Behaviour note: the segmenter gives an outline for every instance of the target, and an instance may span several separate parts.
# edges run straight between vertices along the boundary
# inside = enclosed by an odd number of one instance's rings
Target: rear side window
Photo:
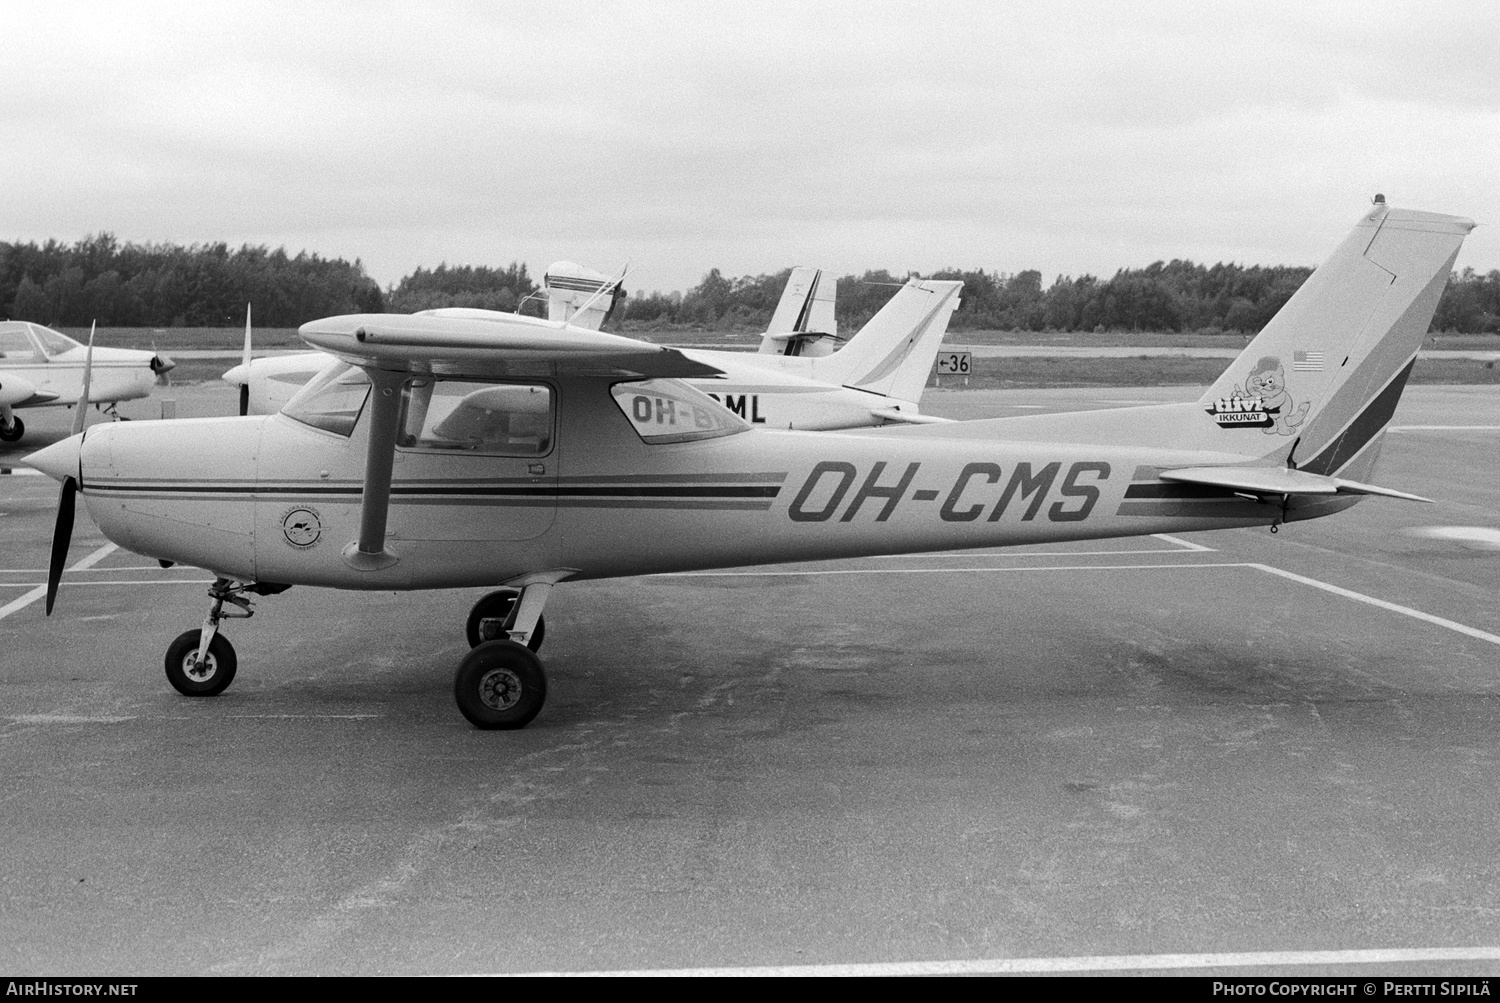
[[[419,378],[410,381],[404,388],[398,445],[410,449],[510,456],[540,456],[550,451],[552,443],[554,397],[551,388],[545,384],[495,383]]]
[[[615,402],[644,441],[652,444],[679,442],[718,437],[748,430],[750,426],[732,412],[708,396],[677,380],[669,379],[653,379],[643,381],[615,384],[611,389]]]

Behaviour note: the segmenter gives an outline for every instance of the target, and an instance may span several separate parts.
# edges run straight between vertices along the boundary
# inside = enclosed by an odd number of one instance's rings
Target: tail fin
[[[613,312],[616,305],[625,295],[619,280],[569,261],[559,261],[550,265],[544,274],[543,284],[547,300],[549,320],[597,331]]]
[[[918,401],[927,380],[950,319],[959,302],[963,282],[911,279],[888,301],[842,349],[825,359],[819,359],[815,370],[817,378],[905,400]]]
[[[839,343],[835,313],[836,282],[819,269],[807,266],[798,266],[793,268],[758,351],[762,354],[825,356],[831,354]]]
[[[1373,467],[1382,434],[1395,409],[1463,239],[1476,224],[1465,218],[1392,208],[1379,201],[1323,265],[1311,275],[1199,402],[1219,429],[1219,447],[1272,458],[1311,473],[1363,478]]]

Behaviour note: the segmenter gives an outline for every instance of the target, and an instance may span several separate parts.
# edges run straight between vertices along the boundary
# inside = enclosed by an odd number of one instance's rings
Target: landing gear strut
[[[466,635],[471,649],[484,641],[508,638],[507,627],[515,622],[511,615],[517,611],[516,599],[522,594],[520,589],[502,589],[484,596],[472,608],[466,623]],[[532,652],[539,651],[545,634],[545,623],[543,618],[539,615],[530,637],[525,643]]]
[[[471,612],[467,630],[472,649],[459,665],[454,684],[455,699],[461,712],[475,727],[483,729],[519,729],[531,721],[542,707],[546,694],[546,677],[541,663],[534,653],[540,646],[543,632],[542,611],[553,585],[549,581],[532,582],[519,589],[494,592],[480,600]]]

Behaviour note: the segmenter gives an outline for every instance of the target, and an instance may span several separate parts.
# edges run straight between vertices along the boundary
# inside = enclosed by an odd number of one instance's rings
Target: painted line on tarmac
[[[1168,534],[1152,534],[1153,538],[1165,541],[1192,552],[1216,552],[1215,548],[1190,542]]]
[[[1318,965],[1367,965],[1420,962],[1500,961],[1500,947],[1473,947],[1469,948],[1438,948],[1302,951],[1235,952],[1213,953],[1013,958],[973,960],[699,968],[577,971],[538,971],[508,974],[514,977],[787,977],[911,976],[1004,974],[1253,968]]]
[[[1246,566],[1338,595],[1430,623],[1493,644],[1500,645],[1500,636],[1471,627],[1409,607],[1379,599],[1357,592],[1267,565],[1252,563]]]
[[[124,566],[113,566],[106,568],[95,568],[79,569],[86,572],[107,573],[126,571],[163,571],[171,570],[154,565]],[[0,569],[0,574],[45,574],[48,569],[42,568],[28,568],[24,569]]]
[[[1006,567],[889,568],[783,571],[693,572],[660,574],[646,577],[800,577],[854,575],[911,574],[1017,573],[1025,572],[1127,570],[1188,570],[1204,568],[1249,568],[1294,581],[1337,595],[1439,626],[1473,638],[1500,645],[1500,636],[1418,610],[1267,565],[1253,562],[1206,562],[1177,564],[1069,565]]]
[[[1179,550],[1166,550],[1159,548],[1140,550],[1074,551],[1004,553],[986,549],[962,552],[924,552],[901,555],[878,555],[864,558],[860,560],[880,560],[924,558],[949,560],[990,558],[1009,559],[1056,557],[1158,555],[1205,552],[1214,553],[1217,549],[1193,543],[1165,534],[1153,534],[1152,538],[1173,544]]]
[[[6,475],[21,476],[43,476],[42,471],[28,467],[22,467],[18,468],[5,466],[0,468],[0,476]]]
[[[0,620],[45,596],[47,588],[44,582],[27,593],[5,605],[0,607]],[[117,549],[117,544],[107,543],[66,570],[70,572],[85,570],[95,565]]]
[[[884,568],[792,571],[739,571],[663,573],[644,577],[661,578],[674,577],[800,577],[854,575],[929,574],[1004,573],[1070,571],[1124,570],[1218,568],[1249,567],[1257,566],[1244,562],[1184,564],[1068,565],[1007,567]]]
[[[64,583],[70,587],[82,587],[122,585],[172,585],[195,584],[212,585],[215,579],[138,579],[140,580],[78,581],[68,581]],[[39,587],[45,589],[45,583],[0,583],[0,588],[14,588]],[[4,615],[2,610],[0,615]]]
[[[1388,427],[1387,431],[1395,432],[1418,431],[1500,431],[1500,425],[1393,425]]]

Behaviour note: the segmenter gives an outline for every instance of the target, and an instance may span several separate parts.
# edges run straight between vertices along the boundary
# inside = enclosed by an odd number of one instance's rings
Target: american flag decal
[[[1324,364],[1324,352],[1294,351],[1293,356],[1293,371],[1300,372],[1309,372],[1322,371]]]

